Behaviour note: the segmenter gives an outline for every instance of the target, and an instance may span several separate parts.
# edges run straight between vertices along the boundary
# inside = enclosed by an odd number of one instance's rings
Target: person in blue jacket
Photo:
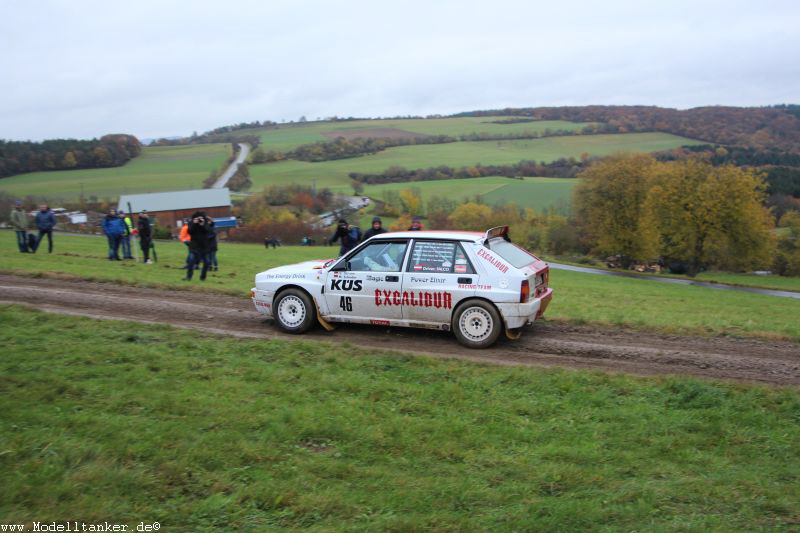
[[[112,208],[102,221],[102,229],[108,240],[108,259],[113,260],[120,261],[119,252],[119,248],[126,231],[125,223],[123,219],[119,217],[115,209]]]
[[[52,235],[53,229],[56,224],[56,220],[53,213],[46,204],[42,204],[39,211],[35,215],[34,219],[36,226],[39,231],[35,247],[33,250],[34,254],[36,252],[44,236],[46,235],[48,239],[48,253],[52,253],[53,247]]]

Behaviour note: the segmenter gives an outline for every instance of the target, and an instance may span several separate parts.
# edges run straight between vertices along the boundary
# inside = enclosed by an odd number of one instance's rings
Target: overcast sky
[[[154,1],[123,2],[8,0],[0,2],[0,138],[21,140],[66,137],[89,138],[113,132],[131,133],[142,138],[189,134],[243,121],[296,119],[300,117],[421,115],[503,107],[602,104],[642,104],[684,108],[706,105],[760,105],[800,102],[800,1],[569,1],[379,1]]]

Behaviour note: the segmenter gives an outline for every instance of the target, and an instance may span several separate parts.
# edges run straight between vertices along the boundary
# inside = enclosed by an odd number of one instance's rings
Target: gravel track
[[[351,325],[341,325],[333,332],[316,329],[302,337],[284,335],[255,312],[249,299],[206,292],[139,288],[83,281],[72,281],[0,275],[0,303],[24,305],[41,310],[98,318],[165,324],[233,336],[255,338],[304,338],[349,345],[502,365],[553,366],[645,375],[685,375],[778,385],[800,386],[800,343],[724,337],[696,337],[636,332],[626,330],[589,327],[542,321],[526,329],[518,341],[503,339],[490,349],[470,350],[461,347],[450,334],[438,331]]]

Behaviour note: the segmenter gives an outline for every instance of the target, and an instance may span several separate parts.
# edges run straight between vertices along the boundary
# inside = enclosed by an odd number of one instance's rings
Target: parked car
[[[312,261],[274,268],[257,274],[251,296],[256,309],[264,316],[274,318],[279,329],[291,333],[304,333],[318,322],[330,330],[332,322],[427,328],[453,332],[459,342],[470,348],[483,348],[492,345],[504,331],[511,338],[518,338],[521,327],[542,316],[552,298],[553,290],[548,288],[549,268],[545,262],[510,241],[507,225],[483,233],[458,231],[419,231],[386,233],[373,237],[338,259]]]

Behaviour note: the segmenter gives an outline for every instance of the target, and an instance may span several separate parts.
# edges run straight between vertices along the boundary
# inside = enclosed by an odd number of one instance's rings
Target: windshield
[[[488,248],[516,268],[522,268],[538,260],[537,257],[523,249],[499,237],[490,240],[488,244]]]

